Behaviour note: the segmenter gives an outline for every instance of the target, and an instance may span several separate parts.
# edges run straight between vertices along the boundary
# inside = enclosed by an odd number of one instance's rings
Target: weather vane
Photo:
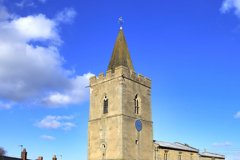
[[[120,27],[121,30],[122,28],[123,23],[124,25],[124,20],[123,22],[122,17],[120,17],[118,23],[119,21]]]

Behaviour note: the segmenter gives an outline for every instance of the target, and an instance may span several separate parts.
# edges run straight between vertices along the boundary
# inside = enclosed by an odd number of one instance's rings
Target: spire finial
[[[122,26],[124,22],[122,19],[122,17],[120,17],[118,23],[119,21],[120,27],[121,30],[122,28]]]

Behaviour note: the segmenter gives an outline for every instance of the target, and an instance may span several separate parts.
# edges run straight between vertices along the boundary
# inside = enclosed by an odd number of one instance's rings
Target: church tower
[[[151,104],[151,80],[148,78],[140,74],[136,75],[131,59],[128,48],[122,28],[120,28],[108,68],[106,74],[102,73],[98,75],[98,79],[94,76],[90,78],[90,103],[88,127],[88,160],[133,160],[153,160],[153,132]]]

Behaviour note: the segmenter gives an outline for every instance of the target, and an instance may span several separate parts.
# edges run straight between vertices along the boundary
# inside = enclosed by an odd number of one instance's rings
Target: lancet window
[[[108,112],[108,99],[106,95],[105,94],[104,99],[103,110],[103,114],[109,113]]]
[[[137,93],[134,100],[135,102],[135,114],[139,114],[139,101]]]

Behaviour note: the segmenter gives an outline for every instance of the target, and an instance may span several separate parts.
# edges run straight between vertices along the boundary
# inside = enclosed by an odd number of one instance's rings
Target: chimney
[[[204,149],[204,152],[206,152],[206,149]]]
[[[53,160],[57,160],[56,155],[53,155],[55,156],[51,159]]]
[[[25,147],[21,153],[21,158],[22,160],[26,160],[27,158],[27,153]]]
[[[43,157],[39,156],[38,159],[39,160],[43,160]]]

